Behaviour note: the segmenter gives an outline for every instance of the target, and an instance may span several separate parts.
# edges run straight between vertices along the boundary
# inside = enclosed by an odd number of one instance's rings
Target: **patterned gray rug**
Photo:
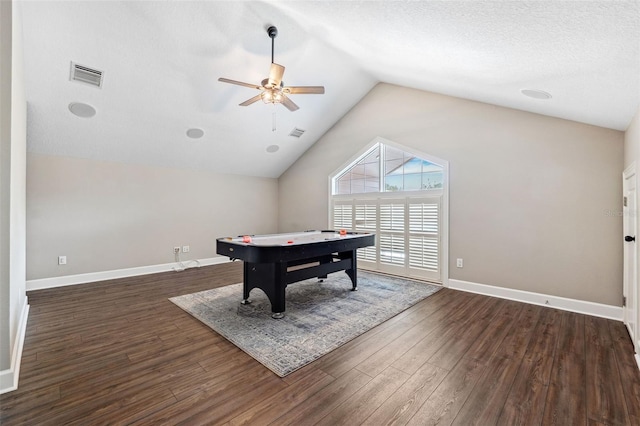
[[[319,284],[316,278],[289,285],[286,291],[286,310],[284,319],[271,319],[271,306],[265,294],[259,288],[251,291],[252,304],[243,306],[239,303],[242,298],[242,284],[236,284],[168,299],[213,329],[281,377],[285,376],[331,351],[438,291],[440,287],[422,282],[358,271],[358,291],[352,293],[350,280],[344,272],[330,274],[328,279]]]

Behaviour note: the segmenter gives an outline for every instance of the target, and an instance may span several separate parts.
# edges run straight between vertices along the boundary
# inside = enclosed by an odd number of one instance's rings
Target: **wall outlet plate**
[[[58,265],[66,265],[67,263],[67,257],[65,256],[58,256]]]
[[[190,246],[188,245],[184,245],[186,246],[182,246],[182,252],[184,253],[188,253],[190,250]]]

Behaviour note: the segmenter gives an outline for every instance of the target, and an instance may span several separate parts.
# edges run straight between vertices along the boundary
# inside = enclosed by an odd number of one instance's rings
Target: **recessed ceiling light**
[[[188,129],[186,133],[189,138],[197,139],[202,137],[204,135],[204,131],[202,129],[192,128],[193,129]]]
[[[74,115],[85,118],[93,117],[96,113],[95,108],[87,104],[75,102],[71,102],[68,107],[69,109]]]
[[[278,151],[279,150],[279,146],[277,145],[271,145],[266,148],[266,151],[270,153],[274,153]]]
[[[523,95],[536,99],[549,99],[553,96],[549,93],[541,90],[535,89],[522,89],[521,92]]]

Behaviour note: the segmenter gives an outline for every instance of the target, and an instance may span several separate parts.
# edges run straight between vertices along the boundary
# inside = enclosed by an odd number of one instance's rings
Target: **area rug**
[[[351,291],[351,281],[344,272],[333,273],[321,284],[316,278],[288,285],[286,292],[286,310],[284,319],[271,319],[271,305],[265,294],[260,289],[253,289],[251,293],[252,304],[244,305],[239,303],[242,298],[242,283],[171,298],[169,300],[226,338],[279,376],[283,377],[326,354],[438,291],[441,287],[417,281],[358,271],[358,291]]]

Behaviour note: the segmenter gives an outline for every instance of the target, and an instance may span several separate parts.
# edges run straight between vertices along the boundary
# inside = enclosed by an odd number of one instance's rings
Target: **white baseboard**
[[[26,280],[26,290],[28,291],[45,289],[64,286],[80,284],[129,277],[163,272],[174,271],[180,266],[177,262],[169,263],[106,271],[88,273],[47,278],[30,280]],[[206,266],[224,263],[231,261],[226,257],[221,256],[217,257],[198,260],[200,266]],[[184,260],[183,264],[192,264],[196,261],[190,260]]]
[[[0,394],[12,391],[17,389],[20,370],[21,360],[26,332],[26,328],[29,311],[29,305],[26,297],[22,308],[15,341],[14,346],[12,351],[11,366],[9,369],[0,371]]]
[[[449,288],[511,300],[563,310],[610,319],[623,321],[623,311],[621,307],[596,303],[592,302],[566,298],[538,293],[493,286],[454,279],[449,278]]]

